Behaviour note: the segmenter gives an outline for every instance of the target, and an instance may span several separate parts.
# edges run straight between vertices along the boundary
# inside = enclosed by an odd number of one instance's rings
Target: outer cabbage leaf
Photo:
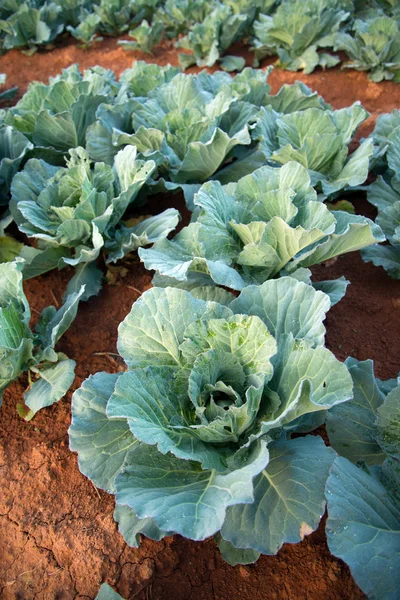
[[[138,548],[140,544],[140,533],[156,541],[160,540],[164,537],[172,534],[160,530],[153,519],[149,518],[139,519],[134,511],[126,505],[121,505],[117,504],[114,513],[114,518],[118,524],[118,529],[128,545],[132,547]]]
[[[130,431],[126,421],[122,419],[108,420],[106,414],[106,408],[107,402],[113,391],[119,374],[98,373],[86,380],[78,390],[74,392],[71,405],[72,411],[72,418],[69,430],[70,449],[78,452],[79,469],[98,486],[110,492],[115,492],[114,479],[121,469],[126,455],[130,448],[137,444]]]
[[[0,104],[7,100],[8,100],[12,99],[15,95],[17,93],[18,89],[17,87],[12,87],[14,88],[7,89],[3,91],[0,91]],[[0,73],[0,87],[2,87],[6,81],[7,77],[4,73]]]
[[[179,221],[179,214],[176,209],[170,208],[159,214],[152,217],[145,218],[132,227],[128,227],[121,225],[115,232],[114,240],[106,242],[105,246],[108,252],[107,262],[115,262],[123,257],[127,254],[139,248],[153,243],[165,237],[166,238],[169,233],[175,229]]]
[[[327,534],[330,551],[347,563],[356,582],[371,599],[393,600],[397,597],[400,580],[399,570],[400,562],[399,540],[400,536],[400,499],[398,495],[398,488],[391,486],[380,471],[371,471],[357,467],[346,459],[339,457],[334,462],[326,487],[328,506]]]
[[[216,534],[214,537],[217,544],[220,552],[225,561],[231,566],[235,566],[239,564],[251,564],[257,561],[260,556],[260,552],[255,551],[250,549],[242,549],[236,548],[229,542],[223,539],[220,534]]]
[[[115,592],[111,586],[106,583],[103,583],[100,588],[95,600],[123,600],[122,596]]]
[[[169,529],[192,539],[202,540],[212,535],[221,528],[228,507],[236,503],[253,502],[252,480],[264,467],[268,461],[268,451],[263,441],[259,446],[255,445],[241,468],[219,474],[214,470],[203,470],[198,464],[191,461],[183,461],[170,455],[162,455],[152,446],[140,445],[128,453],[122,473],[116,477],[117,494],[116,498],[118,503],[127,505],[134,509],[141,519],[151,515],[161,529]]]
[[[33,146],[25,136],[19,132],[15,130],[10,126],[5,126],[0,128],[0,207],[8,206],[10,196],[10,187],[12,179],[19,167],[24,156]]]
[[[75,379],[75,368],[76,364],[73,360],[61,358],[56,364],[44,364],[42,368],[31,367],[31,372],[39,377],[32,385],[24,396],[25,405],[30,409],[29,414],[25,418],[26,420],[30,419],[35,415],[37,411],[56,402],[65,395]]]
[[[400,499],[399,492],[400,476],[399,445],[400,435],[399,402],[400,380],[384,382],[375,380],[371,361],[358,362],[354,359],[348,359],[347,363],[355,384],[354,400],[328,412],[327,427],[332,446],[347,457],[335,460],[326,487],[329,517],[327,524],[328,543],[332,553],[347,562],[358,585],[371,598],[395,599],[398,587],[398,568],[400,564],[399,539],[400,533]]]
[[[325,446],[321,438],[312,436],[302,438],[278,441],[271,446],[271,454],[269,464],[254,480],[254,503],[246,505],[237,505],[229,508],[221,532],[222,538],[232,543],[235,548],[248,549],[265,554],[276,554],[283,543],[297,543],[317,528],[325,506],[325,484],[330,468],[335,457],[333,450]]]
[[[373,364],[370,360],[359,362],[353,358],[348,358],[346,364],[352,377],[354,385],[354,395],[352,400],[342,405],[333,407],[327,417],[327,430],[331,444],[341,455],[355,463],[363,461],[370,465],[381,464],[385,456],[377,440],[378,431],[376,423],[377,412],[384,400],[384,395],[380,390],[374,377]]]
[[[5,236],[0,236],[0,263],[11,262],[17,257],[19,256],[21,251],[24,245],[13,238],[7,235],[3,235]]]
[[[375,169],[384,173],[383,176],[379,176],[367,189],[367,200],[376,207],[378,211],[376,222],[382,229],[390,244],[384,246],[376,245],[366,249],[362,253],[363,261],[370,262],[377,266],[382,266],[392,278],[400,279],[400,182],[397,171],[400,167],[400,121],[398,111],[394,111],[390,114],[379,116],[375,128],[372,134],[372,138],[376,146],[375,152],[376,156]]]

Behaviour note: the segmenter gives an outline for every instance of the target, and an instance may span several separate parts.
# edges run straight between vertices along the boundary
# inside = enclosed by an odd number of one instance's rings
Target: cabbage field
[[[0,465],[0,598],[36,600],[173,600],[321,600],[398,600],[400,581],[400,10],[396,0],[255,0],[150,0],[4,0],[0,6]]]

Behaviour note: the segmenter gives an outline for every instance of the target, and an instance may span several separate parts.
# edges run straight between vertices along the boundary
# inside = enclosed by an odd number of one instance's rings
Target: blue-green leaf
[[[281,335],[290,333],[297,339],[306,339],[316,345],[323,344],[325,333],[323,322],[326,313],[330,307],[330,300],[324,293],[315,291],[311,286],[289,277],[283,277],[276,280],[269,281],[260,286],[248,286],[241,292],[240,296],[231,303],[230,307],[235,313],[250,314],[258,316],[262,319],[274,337],[278,340]]]
[[[202,540],[212,535],[221,528],[228,507],[234,504],[253,502],[252,479],[268,464],[268,452],[263,442],[258,446],[254,446],[243,467],[224,473],[217,473],[213,470],[202,470],[200,464],[189,461],[183,461],[170,455],[161,455],[154,447],[141,444],[128,453],[122,472],[116,478],[117,502],[129,506],[135,510],[139,518],[152,517],[161,529],[175,532],[195,540]]]
[[[246,505],[239,505],[229,508],[221,532],[222,537],[230,542],[237,548],[250,549],[267,554],[275,554],[284,542],[297,543],[316,529],[324,512],[325,502],[325,483],[335,455],[331,449],[325,446],[321,438],[310,436],[303,438],[278,441],[270,446],[270,461],[266,467],[254,480],[254,502]]]
[[[53,365],[47,365],[42,368],[32,367],[32,371],[39,377],[24,395],[24,400],[30,411],[26,418],[28,421],[42,408],[49,406],[58,401],[64,396],[74,381],[76,363],[72,359],[61,360]]]
[[[120,471],[124,462],[127,452],[137,443],[130,431],[125,419],[108,419],[106,415],[106,405],[112,393],[119,374],[96,373],[96,375],[89,377],[73,395],[72,400],[72,419],[69,431],[70,447],[72,451],[77,451],[80,470],[98,486],[110,492],[115,492],[114,481],[115,477]]]
[[[155,519],[149,518],[139,519],[134,510],[133,510],[127,506],[117,504],[114,511],[114,518],[118,524],[118,530],[128,545],[132,547],[138,548],[140,544],[140,533],[156,541],[158,541],[171,533],[160,530],[154,520]]]
[[[396,600],[400,583],[400,500],[396,492],[386,488],[376,475],[354,465],[346,459],[339,457],[334,461],[326,487],[328,506],[327,537],[330,551],[347,563],[356,582],[371,600]]]
[[[372,360],[358,362],[355,358],[348,358],[346,363],[354,384],[353,397],[350,401],[332,408],[327,414],[327,430],[331,445],[341,455],[355,463],[362,460],[369,464],[381,464],[385,456],[376,440],[377,428],[375,423],[378,408],[382,405],[384,397],[378,386],[374,376]]]

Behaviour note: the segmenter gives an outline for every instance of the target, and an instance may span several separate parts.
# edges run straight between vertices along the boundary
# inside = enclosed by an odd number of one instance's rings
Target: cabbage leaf
[[[341,457],[334,460],[326,486],[328,506],[327,537],[330,551],[347,563],[356,582],[369,598],[380,598],[384,600],[393,600],[397,597],[400,580],[400,497],[399,493],[400,473],[400,379],[383,383],[374,378],[373,361],[360,361],[350,358],[346,362],[354,383],[354,399],[344,405],[334,407],[327,415],[327,430],[332,447],[340,453]]]

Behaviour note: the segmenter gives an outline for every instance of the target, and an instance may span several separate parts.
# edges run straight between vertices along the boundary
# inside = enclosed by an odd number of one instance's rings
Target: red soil
[[[309,600],[360,600],[365,597],[355,584],[347,567],[328,552],[323,526],[298,545],[285,545],[277,556],[263,557],[253,566],[231,568],[222,561],[213,541],[194,543],[177,536],[156,543],[144,538],[140,549],[130,549],[119,534],[112,516],[114,503],[112,497],[96,489],[78,470],[76,455],[69,452],[67,431],[70,421],[70,393],[59,403],[42,411],[28,424],[19,417],[15,409],[28,382],[22,377],[5,391],[0,417],[0,597],[6,600],[81,600],[94,598],[101,583],[107,579],[126,599],[151,600],[295,600],[302,598]],[[397,343],[400,336],[400,282],[391,280],[383,270],[362,262],[357,252],[338,259],[333,265],[315,268],[316,279],[328,279],[344,275],[351,281],[346,297],[330,311],[327,320],[327,345],[341,360],[352,354],[359,359],[374,358],[378,377],[396,377],[399,367]],[[116,352],[117,327],[139,295],[151,285],[151,274],[134,258],[126,264],[127,274],[113,285],[106,285],[99,296],[81,305],[76,321],[58,346],[77,362],[75,390],[89,374],[102,370],[113,372],[124,367],[111,353]],[[0,58],[0,72],[7,72],[9,85],[19,85],[22,94],[31,79],[46,80],[75,61],[83,68],[97,64],[113,68],[118,74],[132,63],[133,58],[145,58],[139,52],[132,56],[116,46],[116,40],[107,40],[86,53],[72,44],[28,57],[14,51]],[[371,122],[363,128],[362,135],[367,134],[377,114],[400,107],[400,86],[389,83],[374,84],[362,73],[335,70],[309,75],[276,71],[269,78],[275,93],[283,82],[303,80],[337,108],[346,106],[359,99],[372,114]],[[60,300],[71,273],[64,269],[26,282],[25,288],[35,317],[45,306]],[[157,49],[153,60],[161,64],[177,64],[177,54],[168,43]],[[360,202],[358,211],[365,212],[365,202]],[[177,196],[164,202],[177,203]]]

